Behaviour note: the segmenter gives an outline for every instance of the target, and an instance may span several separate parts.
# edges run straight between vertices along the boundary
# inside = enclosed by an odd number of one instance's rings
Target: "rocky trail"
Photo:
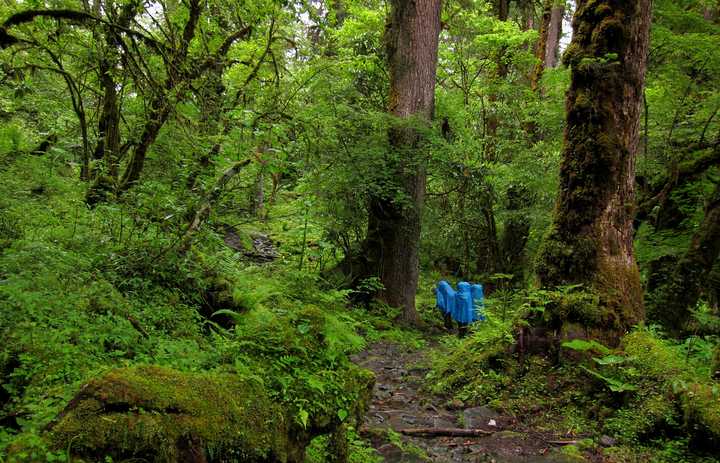
[[[484,462],[507,463],[576,463],[578,459],[559,453],[560,440],[555,436],[526,429],[515,418],[503,415],[486,406],[469,408],[455,407],[444,398],[432,395],[420,389],[428,370],[425,352],[386,342],[379,342],[352,358],[356,363],[375,372],[376,380],[373,398],[361,432],[384,458],[386,462]],[[454,437],[445,435],[404,435],[403,432],[429,428],[446,433],[450,430],[476,430],[477,436]]]

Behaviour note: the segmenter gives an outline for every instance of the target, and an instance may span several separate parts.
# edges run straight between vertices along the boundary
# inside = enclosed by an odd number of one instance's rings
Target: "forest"
[[[442,462],[531,463],[720,463],[720,0],[5,0],[0,3],[0,462],[319,463]]]

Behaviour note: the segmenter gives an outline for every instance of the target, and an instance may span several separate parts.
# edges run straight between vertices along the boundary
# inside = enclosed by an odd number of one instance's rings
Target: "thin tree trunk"
[[[209,216],[213,206],[216,204],[229,181],[251,162],[250,158],[234,164],[224,172],[217,181],[215,185],[199,208],[195,212],[193,219],[180,242],[179,250],[179,254],[184,255],[190,248],[194,236]]]
[[[548,24],[547,39],[544,62],[546,68],[556,68],[559,62],[559,47],[562,34],[562,25],[565,8],[564,2],[562,3],[556,3],[552,6],[550,19]]]
[[[538,40],[535,51],[535,55],[537,62],[533,69],[531,76],[531,87],[533,90],[537,90],[544,70],[546,66],[546,53],[548,41],[548,33],[550,25],[552,9],[554,0],[544,0],[542,20],[540,27]]]
[[[580,0],[572,23],[575,35],[565,57],[571,68],[571,86],[566,99],[567,117],[559,198],[556,205],[553,228],[543,244],[537,272],[544,287],[581,283],[600,294],[602,311],[588,319],[578,320],[594,326],[613,338],[644,318],[643,295],[633,249],[632,211],[635,198],[635,159],[638,148],[640,119],[648,46],[650,19],[650,0],[625,1],[611,0]]]
[[[145,158],[150,147],[154,142],[164,124],[168,119],[170,112],[170,108],[169,103],[164,101],[161,97],[153,101],[151,111],[145,124],[139,141],[132,153],[130,160],[129,160],[119,186],[119,190],[123,191],[127,190],[135,184],[139,179],[141,171],[143,170]]]
[[[384,289],[379,295],[387,304],[403,308],[402,320],[407,323],[418,323],[418,317],[415,307],[415,301],[419,272],[419,249],[421,218],[426,183],[425,168],[420,153],[422,138],[416,129],[399,123],[388,131],[392,154],[396,160],[396,173],[398,193],[406,198],[402,203],[396,199],[398,195],[388,192],[387,196],[371,198],[366,247],[372,255],[371,264],[374,259]],[[390,81],[389,111],[393,116],[403,119],[417,118],[427,123],[433,116],[438,45],[440,28],[440,0],[390,0],[391,7],[386,28],[386,44]]]

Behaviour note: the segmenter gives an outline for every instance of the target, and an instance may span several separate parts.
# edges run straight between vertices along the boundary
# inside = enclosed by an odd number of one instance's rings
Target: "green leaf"
[[[609,355],[602,358],[593,357],[593,360],[600,365],[615,365],[623,363],[629,359],[627,357],[615,355]]]
[[[617,392],[634,391],[638,389],[636,385],[629,384],[617,379],[604,376],[598,372],[585,367],[581,365],[581,368],[593,376],[604,381],[607,387],[613,392]]]
[[[337,415],[340,420],[343,421],[346,419],[348,415],[348,411],[345,409],[340,409],[337,411]]]
[[[574,350],[583,352],[593,350],[607,355],[611,352],[609,348],[594,340],[587,341],[580,339],[574,339],[574,340],[563,342],[562,345],[563,347]]]
[[[298,414],[298,418],[300,422],[303,426],[305,428],[307,428],[308,421],[309,417],[309,413],[305,410],[301,409]]]

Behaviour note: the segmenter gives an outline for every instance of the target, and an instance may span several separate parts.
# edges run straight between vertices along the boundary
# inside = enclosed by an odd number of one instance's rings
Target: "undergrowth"
[[[445,338],[442,346],[434,353],[432,369],[428,375],[426,387],[435,393],[447,395],[465,405],[488,405],[503,412],[520,418],[523,426],[573,439],[588,438],[592,444],[583,453],[603,454],[607,461],[709,462],[718,460],[713,454],[720,432],[720,385],[710,379],[710,363],[717,341],[714,337],[692,337],[681,342],[666,341],[655,328],[638,327],[624,337],[619,348],[610,348],[597,341],[578,339],[563,343],[559,352],[547,351],[547,355],[519,355],[516,343],[517,333],[533,312],[536,320],[546,306],[566,297],[561,293],[548,296],[546,291],[516,292],[512,309],[501,308],[489,301],[488,321],[476,324],[466,339]]]
[[[379,321],[388,314],[348,308],[348,292],[326,288],[316,274],[295,269],[289,249],[297,246],[286,241],[280,248],[281,257],[275,262],[259,266],[224,245],[221,231],[212,222],[204,228],[187,256],[175,251],[186,225],[183,219],[192,203],[182,204],[170,190],[138,188],[119,202],[89,209],[82,203],[83,192],[72,179],[73,171],[59,169],[46,159],[22,157],[8,164],[0,174],[0,228],[5,231],[0,242],[0,439],[0,461],[9,446],[22,446],[26,460],[66,461],[65,452],[48,448],[42,432],[86,382],[114,368],[153,364],[187,372],[229,372],[262,385],[276,402],[290,410],[297,424],[304,427],[318,414],[333,413],[346,422],[357,400],[346,381],[353,366],[347,356],[362,349],[367,342],[384,336],[408,339]],[[349,439],[352,461],[369,461],[370,449],[351,431]]]

